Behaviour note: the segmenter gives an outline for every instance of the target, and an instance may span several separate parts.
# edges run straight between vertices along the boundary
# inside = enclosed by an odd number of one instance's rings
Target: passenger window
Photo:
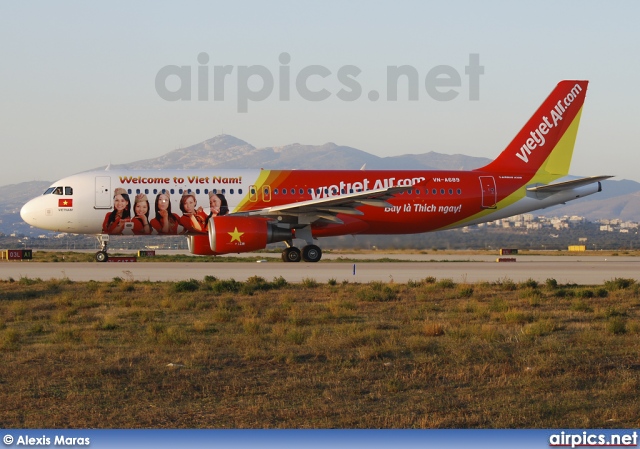
[[[243,193],[242,189],[238,189],[238,194],[242,194]]]

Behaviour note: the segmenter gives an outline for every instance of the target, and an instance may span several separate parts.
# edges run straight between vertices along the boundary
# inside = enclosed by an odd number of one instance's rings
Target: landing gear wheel
[[[298,248],[294,247],[290,247],[285,249],[282,253],[282,260],[285,262],[299,262],[301,259],[301,252]]]
[[[302,257],[305,262],[318,262],[322,256],[322,252],[321,248],[316,245],[307,245],[302,248]]]
[[[97,262],[105,262],[108,260],[108,256],[106,251],[100,251],[96,253],[95,256]]]

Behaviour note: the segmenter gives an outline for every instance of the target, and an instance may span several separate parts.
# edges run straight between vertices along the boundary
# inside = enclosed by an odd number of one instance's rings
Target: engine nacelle
[[[188,242],[191,253],[198,255],[219,255],[223,254],[249,252],[264,249],[267,244],[292,239],[292,230],[279,227],[274,223],[265,218],[230,216],[211,217],[208,223],[208,235],[188,235]]]

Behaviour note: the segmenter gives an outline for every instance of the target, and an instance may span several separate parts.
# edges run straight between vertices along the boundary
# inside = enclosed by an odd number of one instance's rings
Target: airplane
[[[20,211],[23,221],[35,227],[59,232],[97,235],[102,247],[96,254],[96,261],[107,262],[109,235],[186,235],[190,252],[197,255],[218,255],[256,251],[276,242],[285,242],[282,260],[286,262],[319,262],[323,250],[314,242],[321,237],[363,234],[409,234],[457,228],[491,221],[560,204],[602,191],[601,181],[612,176],[573,177],[568,175],[588,81],[565,80],[560,82],[499,156],[484,167],[468,171],[436,170],[235,170],[231,169],[173,170],[99,170],[80,173],[54,182],[44,193],[25,204]],[[304,241],[302,250],[294,245],[294,240]]]

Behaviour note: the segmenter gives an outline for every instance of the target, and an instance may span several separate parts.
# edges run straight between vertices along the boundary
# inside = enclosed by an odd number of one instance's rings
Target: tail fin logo
[[[576,84],[566,96],[564,99],[559,100],[549,112],[548,115],[544,115],[536,128],[530,132],[529,136],[515,155],[524,162],[528,164],[531,152],[537,148],[545,146],[546,141],[545,136],[549,131],[557,126],[559,122],[563,120],[563,116],[583,90],[581,84]]]

